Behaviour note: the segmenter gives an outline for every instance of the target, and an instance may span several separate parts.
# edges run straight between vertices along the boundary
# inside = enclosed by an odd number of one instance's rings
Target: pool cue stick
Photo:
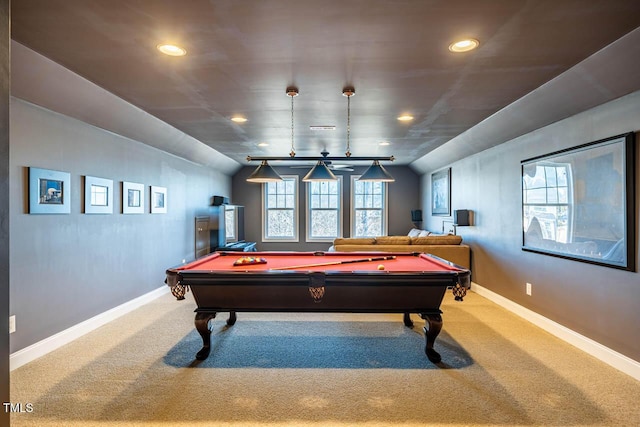
[[[320,263],[301,265],[294,266],[278,267],[272,268],[269,270],[287,270],[292,269],[313,267],[333,265],[338,265],[343,264],[365,262],[376,261],[389,260],[396,259],[396,256],[385,256],[381,257],[358,259],[354,260],[340,261]]]

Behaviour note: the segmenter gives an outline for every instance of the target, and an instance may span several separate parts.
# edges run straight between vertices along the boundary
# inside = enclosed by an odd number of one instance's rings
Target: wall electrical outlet
[[[527,282],[526,285],[526,294],[530,296],[531,296],[532,292],[532,284]]]
[[[17,316],[13,315],[9,317],[9,332],[10,334],[16,332],[16,317]]]

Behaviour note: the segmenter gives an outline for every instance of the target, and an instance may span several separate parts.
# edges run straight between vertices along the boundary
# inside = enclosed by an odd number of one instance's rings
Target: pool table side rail
[[[268,275],[270,281],[277,277],[284,279],[295,275],[317,273],[312,271],[286,270],[240,270],[236,271],[204,269],[200,270],[187,269],[200,264],[205,264],[212,255],[208,255],[196,260],[167,269],[165,283],[172,288],[178,285],[190,285],[191,280],[198,281],[211,278],[213,274],[226,280],[235,280],[238,276],[255,275]],[[355,270],[348,272],[328,269],[320,273],[324,274],[339,277],[341,274],[353,278],[355,274],[363,276],[363,280],[370,275],[382,275],[386,274],[391,278],[399,276],[406,281],[410,275],[419,275],[422,282],[442,280],[442,275],[452,276],[452,286],[458,284],[462,287],[470,289],[470,270],[431,254],[417,253],[397,253],[379,252],[390,256],[418,256],[422,258],[434,260],[448,266],[451,270],[447,272],[422,271],[418,270],[404,272],[396,271],[390,276],[388,271],[360,270]],[[266,252],[256,253],[256,256],[286,256],[296,252],[280,252]],[[232,255],[237,256],[237,252],[216,252],[212,257]],[[365,252],[359,253],[349,252],[348,255],[371,256],[376,252]],[[324,252],[308,252],[301,255],[317,255],[324,256]],[[330,252],[330,257],[340,253]]]

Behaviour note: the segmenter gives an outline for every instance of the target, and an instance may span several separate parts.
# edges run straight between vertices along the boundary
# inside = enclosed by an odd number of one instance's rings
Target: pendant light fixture
[[[266,159],[263,159],[261,165],[245,180],[248,182],[257,183],[261,183],[282,181],[282,177],[269,165]],[[290,156],[292,159],[295,155],[294,140],[294,99],[298,94],[298,89],[293,87],[287,87],[286,93],[291,99],[291,147]]]
[[[380,160],[389,161],[393,161],[396,159],[392,156],[386,157],[375,156],[365,157],[352,157],[350,150],[350,97],[355,94],[355,90],[351,87],[343,89],[343,95],[347,97],[347,136],[345,157],[329,157],[329,152],[322,152],[320,157],[295,157],[294,136],[294,103],[293,98],[299,94],[297,88],[289,87],[286,91],[287,95],[291,97],[291,150],[288,157],[265,157],[247,156],[247,161],[261,161],[260,165],[247,179],[248,182],[262,183],[268,182],[281,181],[282,179],[272,167],[268,163],[268,161],[317,161],[315,165],[303,179],[304,182],[337,180],[337,178],[327,166],[327,162],[338,161],[373,161],[372,166],[357,180],[366,181],[395,182],[395,180],[380,164]]]
[[[331,171],[327,166],[325,158],[326,159],[329,153],[324,151],[320,154],[324,157],[320,160],[316,164],[303,179],[304,182],[323,181],[328,181],[337,180],[337,178]]]
[[[373,182],[395,182],[395,180],[391,174],[381,165],[380,166],[379,160],[374,160],[372,165],[358,178],[358,181]]]
[[[264,183],[282,181],[282,177],[268,164],[267,160],[262,160],[262,163],[258,167],[246,180],[247,182],[258,183]]]
[[[333,181],[337,180],[337,178],[326,165],[324,161],[320,160],[317,163],[302,180],[305,182],[322,181]]]

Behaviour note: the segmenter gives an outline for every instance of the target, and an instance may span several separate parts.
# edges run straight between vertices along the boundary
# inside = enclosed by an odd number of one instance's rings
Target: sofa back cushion
[[[376,243],[376,239],[372,237],[370,238],[338,238],[334,239],[334,245],[371,245]]]
[[[375,238],[376,244],[381,245],[407,245],[411,244],[411,237],[407,236],[380,236]]]
[[[459,245],[462,241],[462,237],[458,235],[432,235],[424,237],[416,237],[410,238],[412,245]]]

